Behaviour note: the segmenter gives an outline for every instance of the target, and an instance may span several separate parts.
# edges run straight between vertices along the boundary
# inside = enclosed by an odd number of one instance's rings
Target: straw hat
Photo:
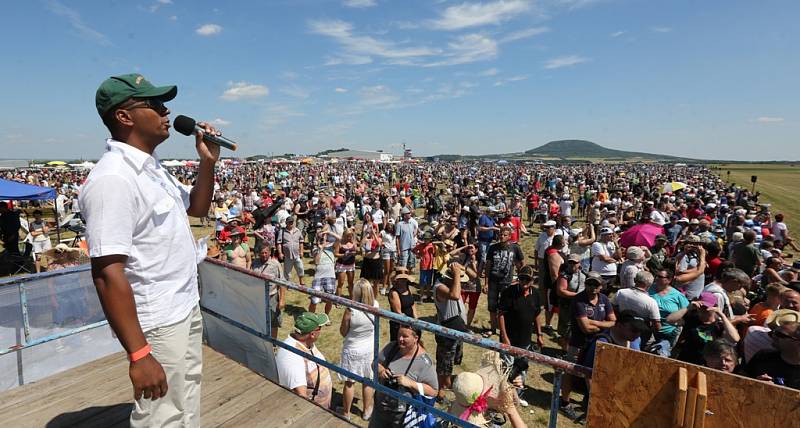
[[[463,372],[458,374],[452,384],[452,388],[455,398],[447,412],[453,415],[460,416],[486,391],[484,387],[484,380],[479,374],[471,372]],[[477,426],[488,426],[489,422],[485,417],[483,412],[471,412],[465,420],[470,423]]]

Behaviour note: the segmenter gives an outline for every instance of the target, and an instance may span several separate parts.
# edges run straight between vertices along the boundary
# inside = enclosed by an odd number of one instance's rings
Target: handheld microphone
[[[204,131],[199,127],[194,119],[183,115],[179,115],[174,119],[173,126],[176,131],[186,136],[197,135],[197,131],[202,131],[202,138],[204,142],[211,143],[235,151],[238,144],[220,135],[213,135]]]

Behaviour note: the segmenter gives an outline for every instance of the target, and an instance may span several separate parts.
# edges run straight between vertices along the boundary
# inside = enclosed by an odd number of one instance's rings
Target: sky
[[[156,85],[177,84],[178,96],[168,104],[172,112],[212,122],[241,146],[235,155],[309,154],[340,147],[401,153],[403,143],[417,155],[506,153],[524,151],[558,139],[586,139],[610,148],[709,159],[754,160],[800,160],[800,24],[800,1],[710,0],[706,1],[604,0],[267,0],[263,1],[115,0],[8,0],[0,33],[3,60],[0,64],[0,158],[95,159],[101,155],[108,135],[93,104],[96,89],[106,77],[139,72]],[[157,151],[161,157],[196,158],[191,138],[174,133]]]

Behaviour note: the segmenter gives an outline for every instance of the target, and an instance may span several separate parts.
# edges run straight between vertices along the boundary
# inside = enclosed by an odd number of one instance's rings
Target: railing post
[[[564,372],[560,369],[555,369],[554,373],[553,388],[551,403],[549,422],[549,428],[557,428],[557,422],[559,407],[562,378]]]
[[[270,290],[270,281],[265,279],[265,285],[264,289],[265,293],[266,330],[265,335],[272,338],[272,325]]]
[[[25,289],[25,283],[19,283],[19,299],[20,299],[24,336],[24,341],[23,346],[30,342],[30,325],[28,311],[26,290]]]
[[[373,321],[374,327],[373,360],[372,364],[373,374],[373,381],[378,384],[380,381],[378,374],[378,363],[380,348],[380,317],[376,315],[373,315],[374,319]]]

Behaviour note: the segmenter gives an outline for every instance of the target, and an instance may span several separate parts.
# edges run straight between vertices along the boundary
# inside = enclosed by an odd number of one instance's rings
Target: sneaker
[[[520,406],[523,407],[528,407],[529,405],[529,403],[524,399],[520,398],[519,401]]]
[[[579,418],[580,415],[572,404],[568,404],[564,405],[560,405],[558,410],[568,418],[573,421]]]
[[[373,408],[371,408],[369,409],[364,411],[362,415],[362,419],[365,421],[369,421],[373,412]]]

